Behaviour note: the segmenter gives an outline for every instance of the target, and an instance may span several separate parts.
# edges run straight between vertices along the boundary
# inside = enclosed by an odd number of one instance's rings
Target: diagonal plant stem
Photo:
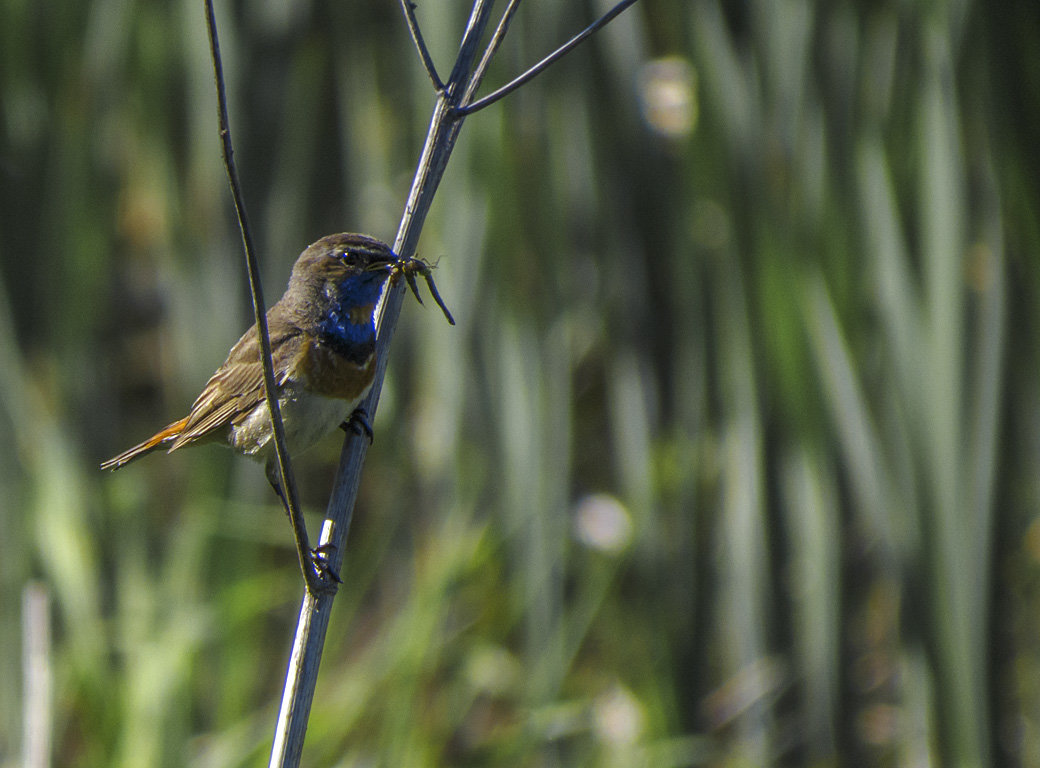
[[[444,85],[439,76],[418,24],[415,13],[415,3],[410,0],[401,0],[402,9],[412,38],[424,67],[433,84],[436,91],[443,91]]]
[[[470,115],[492,104],[520,87],[535,77],[572,50],[590,36],[608,23],[638,0],[622,0],[609,11],[557,49],[510,82],[484,97],[472,103],[467,103],[458,109],[459,115]]]
[[[262,363],[266,399],[271,418],[283,498],[292,524],[300,565],[309,593],[315,593],[327,588],[314,568],[305,521],[300,508],[297,489],[293,477],[276,390],[269,333],[258,265],[236,167],[233,157],[233,149],[227,109],[224,79],[212,0],[205,0],[207,26],[213,63],[218,105],[218,120],[224,164],[228,177],[244,247]]]
[[[497,51],[520,4],[520,0],[510,0],[480,60],[475,69],[462,101],[463,104],[470,102],[475,92],[483,80],[491,60]]]
[[[404,259],[414,254],[419,235],[463,121],[455,117],[455,106],[464,93],[480,39],[490,16],[491,0],[476,0],[450,77],[438,97],[423,150],[394,245],[395,251]],[[302,602],[269,764],[273,768],[298,765],[302,748],[332,603],[333,595],[307,592]],[[342,561],[342,552],[352,515],[368,445],[367,440],[348,435],[343,450],[319,545],[330,545],[329,566],[338,571]],[[375,413],[386,369],[389,348],[406,291],[402,281],[385,290],[377,318],[377,365],[373,385],[362,407],[369,414]]]
[[[467,113],[461,107],[472,95],[487,65],[485,60],[474,70],[478,49],[490,18],[493,0],[475,0],[450,77],[438,91],[426,138],[394,244],[394,250],[403,260],[414,255],[419,236]],[[269,763],[272,768],[296,767],[299,763],[334,594],[307,590],[302,601]],[[345,441],[319,544],[328,554],[329,566],[335,571],[339,570],[360,482],[361,471],[369,444],[367,438],[351,434]],[[377,312],[376,369],[372,387],[361,407],[370,415],[375,415],[388,360],[388,351],[406,292],[405,281],[389,281]],[[509,23],[505,15],[484,57],[490,60]],[[405,15],[411,29],[414,19],[405,4]],[[512,1],[505,14],[510,17],[519,0]],[[412,39],[422,40],[416,23]],[[568,43],[568,50],[581,41]],[[582,40],[594,30],[584,32]],[[621,11],[614,9],[611,18]]]

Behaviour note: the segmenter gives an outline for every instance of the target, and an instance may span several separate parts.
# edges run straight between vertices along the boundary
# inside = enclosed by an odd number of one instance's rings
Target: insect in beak
[[[455,325],[454,319],[442,299],[436,287],[432,274],[432,267],[424,260],[417,258],[399,259],[391,264],[392,280],[398,276],[403,276],[407,283],[409,288],[419,303],[424,305],[417,286],[416,275],[421,275],[425,280],[432,296],[450,325]]]

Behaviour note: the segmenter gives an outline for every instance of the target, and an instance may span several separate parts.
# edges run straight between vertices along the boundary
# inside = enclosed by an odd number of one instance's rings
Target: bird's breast
[[[351,401],[357,401],[366,393],[374,378],[375,360],[374,349],[362,360],[356,361],[337,352],[334,348],[315,339],[305,345],[298,363],[298,370],[306,390],[317,395]]]

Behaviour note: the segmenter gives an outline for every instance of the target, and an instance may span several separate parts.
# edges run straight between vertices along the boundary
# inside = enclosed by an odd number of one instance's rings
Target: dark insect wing
[[[425,279],[432,296],[442,311],[449,324],[454,326],[455,322],[453,317],[443,301],[437,289],[433,278],[431,269],[427,266],[423,273]]]
[[[413,270],[405,270],[404,273],[406,281],[414,296],[420,305],[424,305],[424,304],[418,290]]]

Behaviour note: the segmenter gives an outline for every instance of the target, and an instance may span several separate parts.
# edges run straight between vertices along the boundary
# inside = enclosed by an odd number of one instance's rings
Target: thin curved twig
[[[638,0],[621,0],[617,5],[566,43],[534,65],[516,78],[490,94],[476,101],[460,106],[457,110],[458,115],[468,116],[489,106],[523,85],[532,79],[575,48],[587,38],[604,26]]]
[[[488,44],[480,61],[475,68],[462,100],[463,104],[468,103],[483,80],[491,60],[498,49],[508,29],[510,23],[520,4],[520,0],[510,0],[491,39]]]
[[[437,92],[443,91],[444,85],[438,74],[434,63],[426,45],[415,14],[416,4],[410,0],[401,0],[401,5],[411,36],[416,47],[421,61]]]
[[[300,510],[298,495],[292,472],[283,423],[277,398],[265,304],[261,288],[258,265],[236,167],[233,158],[233,149],[227,109],[225,86],[213,5],[212,0],[205,0],[207,23],[217,93],[219,130],[224,163],[230,186],[244,247],[258,337],[260,346],[266,398],[271,418],[283,497],[292,524],[300,564],[309,592],[316,593],[326,587],[312,564],[310,547],[304,519]]]

